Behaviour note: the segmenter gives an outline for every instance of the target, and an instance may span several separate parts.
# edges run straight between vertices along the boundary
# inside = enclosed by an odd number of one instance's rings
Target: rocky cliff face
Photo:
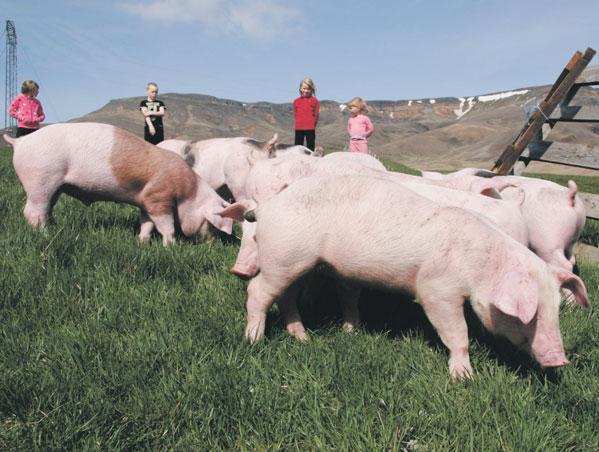
[[[369,142],[371,153],[418,168],[454,169],[470,165],[489,167],[520,130],[526,117],[545,96],[550,86],[523,89],[483,96],[393,101],[367,101],[371,110],[369,114],[375,127],[375,132]],[[291,103],[275,104],[266,102],[246,103],[197,94],[171,94],[160,96],[167,106],[165,129],[167,138],[201,139],[244,135],[267,140],[275,131],[279,134],[280,142],[293,142],[293,117]],[[141,98],[114,99],[100,109],[73,121],[90,121],[110,123],[143,136],[143,121],[138,109]],[[349,116],[343,104],[324,100],[321,104],[321,114],[317,132],[317,142],[328,151],[344,149],[347,145],[346,123]],[[599,125],[577,124],[558,124],[552,132],[551,138],[556,141],[578,142],[599,145]],[[599,105],[599,90],[583,87],[571,105]]]

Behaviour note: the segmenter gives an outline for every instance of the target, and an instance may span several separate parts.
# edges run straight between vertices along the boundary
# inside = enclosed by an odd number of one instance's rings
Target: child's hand
[[[151,136],[154,136],[156,134],[156,130],[155,130],[154,126],[150,126],[149,128],[149,132]]]

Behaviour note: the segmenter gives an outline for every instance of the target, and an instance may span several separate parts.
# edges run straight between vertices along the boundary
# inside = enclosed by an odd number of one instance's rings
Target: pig
[[[431,180],[442,181],[460,180],[464,176],[471,177],[475,174],[516,185],[525,192],[525,199],[521,207],[522,214],[526,222],[528,228],[530,248],[545,261],[571,271],[576,262],[573,252],[574,247],[584,227],[586,219],[586,209],[582,200],[577,194],[578,188],[575,182],[570,180],[567,188],[550,181],[520,176],[499,176],[489,171],[475,168],[467,168],[457,172],[444,175],[432,172],[424,172],[423,176]],[[513,199],[519,197],[518,190],[508,186],[502,193],[502,198]]]
[[[345,325],[355,329],[359,323],[357,287],[365,286],[413,294],[449,351],[449,370],[452,378],[471,377],[473,373],[468,354],[468,336],[463,304],[468,298],[474,312],[488,330],[529,351],[542,367],[559,367],[568,364],[559,328],[559,287],[569,287],[581,306],[590,307],[583,281],[569,271],[548,265],[532,252],[478,216],[461,208],[441,206],[396,183],[371,176],[352,176],[310,177],[298,181],[255,209],[257,224],[256,238],[260,271],[248,284],[246,339],[252,344],[264,335],[267,312],[274,302],[278,303],[290,334],[300,340],[308,339],[295,302],[300,280],[316,266],[328,268],[331,274],[344,283],[346,297],[342,300]],[[235,203],[219,214],[239,221],[248,210],[244,203]]]
[[[170,150],[182,156],[193,169],[197,173],[215,190],[221,190],[227,187],[232,197],[237,200],[246,199],[244,191],[245,179],[252,164],[257,161],[287,154],[314,155],[310,149],[300,145],[287,145],[277,143],[279,137],[275,133],[269,142],[261,142],[249,137],[223,138],[217,138],[192,142],[181,140],[166,140],[160,143],[159,147]]]
[[[474,212],[489,220],[516,241],[528,247],[528,229],[520,209],[525,197],[524,190],[518,189],[519,197],[512,199],[496,199],[486,196],[481,196],[474,193],[451,189],[439,186],[409,182],[404,182],[403,186],[430,200],[434,201],[444,206],[455,206]]]
[[[262,202],[266,201],[292,183],[301,178],[317,174],[323,175],[330,174],[361,174],[365,173],[386,177],[387,170],[377,159],[367,154],[344,152],[335,152],[318,159],[303,155],[290,154],[278,158],[256,162],[251,169],[246,180],[246,186],[245,193],[248,201],[253,201],[252,205],[257,205]],[[254,276],[258,272],[257,261],[257,251],[254,240],[255,224],[245,221],[242,225],[242,235],[240,249],[235,263],[230,272],[244,279]]]
[[[425,185],[435,185],[457,189],[452,191],[463,190],[500,198],[499,190],[512,185],[508,182],[471,176],[463,177],[456,180],[431,180],[416,176],[400,173],[386,171],[381,163],[373,157],[361,153],[338,152],[326,155],[323,159],[314,159],[306,156],[294,155],[256,162],[250,171],[246,179],[245,195],[247,200],[251,200],[257,205],[267,200],[297,180],[312,175],[326,175],[359,174],[382,178],[401,183],[411,183]],[[257,257],[257,251],[254,239],[255,226],[245,220],[242,225],[242,236],[240,249],[235,263],[230,272],[244,279],[254,276],[258,272]],[[512,218],[512,227],[515,234],[520,233],[516,230],[518,220],[517,215]],[[483,204],[485,200],[478,202],[471,199],[470,204]],[[496,216],[498,208],[493,208]],[[503,221],[506,224],[511,220],[507,219]],[[382,166],[383,170],[375,169]]]
[[[340,164],[349,163],[353,163],[367,167],[376,170],[383,171],[387,171],[384,165],[374,156],[367,154],[355,152],[333,152],[324,156],[323,159],[330,162],[339,162]]]
[[[14,147],[13,164],[27,196],[24,214],[27,221],[33,228],[44,228],[50,217],[53,206],[62,192],[81,200],[86,206],[95,201],[106,200],[128,203],[140,208],[140,241],[148,240],[155,226],[166,245],[174,241],[176,216],[184,236],[198,235],[202,240],[214,234],[209,225],[230,234],[233,221],[214,214],[229,205],[178,156],[148,143],[128,132],[111,125],[94,123],[51,124],[32,134],[16,139],[4,135],[4,139]]]

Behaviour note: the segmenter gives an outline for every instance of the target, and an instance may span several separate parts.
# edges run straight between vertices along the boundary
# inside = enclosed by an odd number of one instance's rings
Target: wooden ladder
[[[537,161],[590,169],[599,170],[599,146],[547,141],[549,133],[557,122],[572,122],[599,123],[599,106],[573,106],[569,105],[581,87],[599,85],[599,67],[586,68],[596,52],[590,47],[583,53],[576,51],[544,99],[535,109],[511,144],[507,146],[492,168],[497,174],[506,174],[513,170],[514,174],[520,174],[531,161]],[[580,193],[587,208],[587,216],[599,220],[599,195]]]

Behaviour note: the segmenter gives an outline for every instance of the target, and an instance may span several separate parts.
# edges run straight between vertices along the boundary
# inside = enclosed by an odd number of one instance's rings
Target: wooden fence
[[[506,174],[513,169],[514,174],[521,174],[531,161],[536,161],[589,169],[599,170],[599,145],[579,144],[548,141],[548,136],[552,128],[559,122],[580,123],[592,123],[599,124],[599,106],[581,106],[571,105],[581,87],[599,85],[599,66],[586,68],[596,52],[588,47],[584,54],[580,52],[575,53],[554,84],[545,98],[535,109],[514,141],[506,148],[493,167],[493,171],[499,174]],[[587,217],[599,220],[599,194],[580,193],[587,208]]]

